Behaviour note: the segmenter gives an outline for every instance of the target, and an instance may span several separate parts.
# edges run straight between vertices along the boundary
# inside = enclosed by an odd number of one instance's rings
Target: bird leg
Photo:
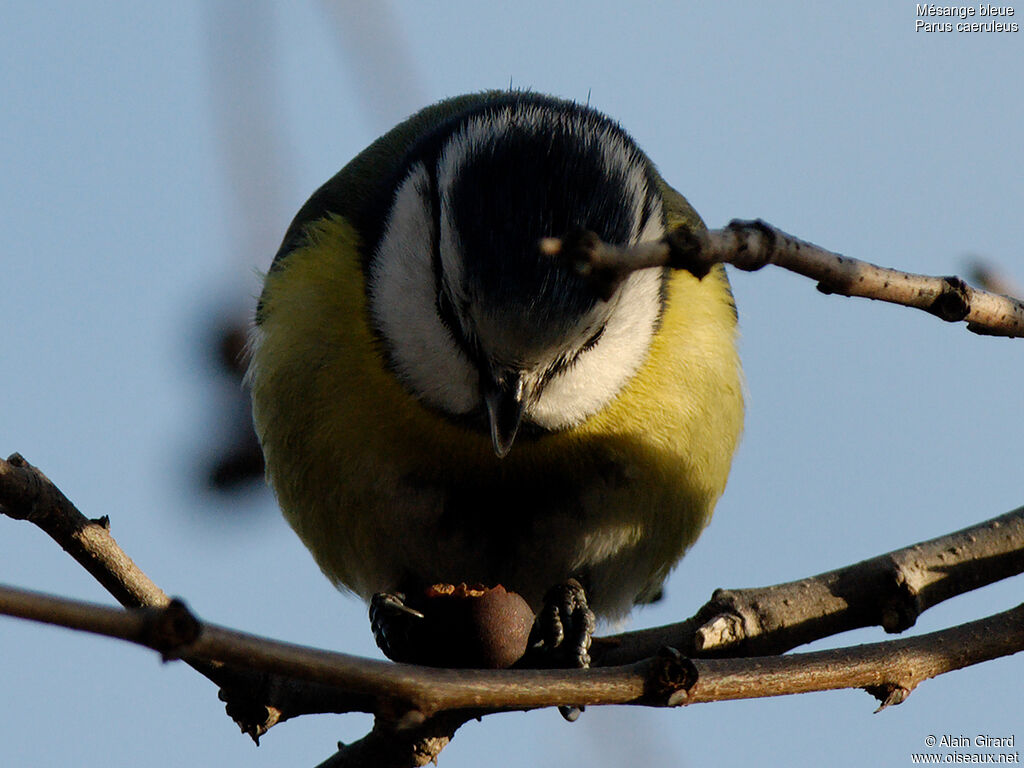
[[[576,578],[571,579],[550,589],[545,597],[543,606],[536,619],[531,637],[531,662],[542,662],[544,667],[589,669],[591,659],[589,653],[592,637],[596,628],[596,616],[589,607],[583,586]],[[569,722],[576,721],[584,707],[564,705],[559,707],[560,714]]]

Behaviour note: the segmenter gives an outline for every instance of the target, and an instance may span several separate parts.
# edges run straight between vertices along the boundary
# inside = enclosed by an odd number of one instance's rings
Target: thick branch
[[[491,670],[431,668],[387,662],[291,644],[197,621],[179,601],[172,601],[166,608],[125,610],[0,586],[0,613],[44,622],[125,640],[156,649],[166,658],[201,659],[235,664],[250,670],[317,682],[342,689],[351,697],[349,711],[389,711],[397,717],[412,711],[428,716],[444,710],[474,708],[529,708],[553,706],[583,697],[582,704],[627,703],[644,695],[644,672],[647,662],[602,670]]]
[[[957,277],[936,277],[907,273],[842,256],[792,236],[760,220],[746,221],[734,220],[724,229],[698,233],[682,228],[671,231],[661,241],[629,247],[618,247],[601,242],[591,231],[577,231],[564,238],[545,238],[540,245],[543,252],[567,259],[577,271],[590,276],[600,294],[610,296],[616,286],[633,271],[653,267],[669,267],[687,270],[702,278],[715,263],[728,263],[747,271],[757,270],[768,264],[776,265],[818,281],[818,289],[825,293],[864,297],[921,309],[949,322],[966,321],[968,329],[978,334],[1024,337],[1024,301],[974,288]]]
[[[913,625],[920,613],[949,598],[1024,572],[1024,507],[965,529],[812,577],[773,586],[733,590],[718,590],[693,618],[676,624],[596,639],[591,653],[595,665],[622,664],[652,656],[663,646],[672,646],[691,656],[730,655],[758,656],[779,654],[806,643],[865,626],[882,626],[887,632],[901,632]]]
[[[390,728],[416,727],[441,712],[472,709],[476,713],[565,705],[633,704],[667,706],[732,699],[765,697],[843,688],[868,688],[886,704],[899,703],[920,681],[954,670],[1024,650],[1024,605],[981,620],[916,637],[818,652],[775,657],[692,659],[666,648],[653,658],[629,665],[585,670],[453,670],[394,664],[295,645],[199,622],[178,600],[163,609],[117,609],[0,587],[0,612],[124,639],[156,649],[167,659],[183,653],[195,658],[233,662],[249,669],[335,686],[387,718]]]

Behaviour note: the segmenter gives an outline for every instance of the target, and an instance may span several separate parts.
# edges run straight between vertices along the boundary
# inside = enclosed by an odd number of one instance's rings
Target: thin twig
[[[337,752],[316,768],[364,768],[369,765],[375,768],[406,768],[436,763],[438,755],[449,742],[458,728],[466,722],[484,713],[453,711],[440,713],[417,724],[398,727],[390,720],[382,718],[375,719],[374,727],[366,736],[350,744],[340,744]]]
[[[81,565],[119,602],[126,607],[164,607],[171,600],[131,559],[118,545],[110,533],[109,518],[89,519],[37,468],[31,465],[19,454],[14,453],[5,461],[0,458],[0,513],[16,519],[32,522],[51,537]]]
[[[16,519],[32,522],[50,536],[97,580],[124,607],[167,608],[172,601],[124,552],[111,535],[109,518],[90,519],[83,515],[47,476],[15,452],[5,461],[0,458],[0,513]],[[281,709],[294,699],[294,693],[285,682],[262,678],[243,668],[229,668],[220,663],[184,656],[183,660],[221,688],[221,697],[227,704],[228,712],[243,731],[256,740],[272,725],[292,715]],[[314,687],[308,692],[321,708],[332,700]],[[308,711],[308,706],[298,705],[299,712]]]
[[[883,707],[901,703],[920,682],[954,670],[1024,651],[1024,603],[1010,610],[976,621],[918,636],[820,652],[742,659],[699,659],[691,661],[699,672],[696,683],[685,692],[685,698],[668,703],[681,704],[749,698],[752,692],[773,696],[843,688],[863,688],[876,697]]]
[[[566,259],[577,271],[590,277],[601,296],[610,296],[618,284],[633,271],[654,267],[669,267],[688,270],[698,277],[705,276],[714,264],[727,263],[746,271],[757,270],[768,264],[773,264],[818,281],[818,289],[825,293],[864,297],[920,309],[950,322],[966,321],[968,330],[979,334],[1024,337],[1024,303],[1019,299],[973,288],[958,277],[936,277],[903,272],[840,255],[792,236],[760,220],[748,221],[734,220],[724,229],[697,233],[685,228],[673,229],[660,241],[625,248],[604,243],[592,232],[577,230],[562,238],[544,238],[539,245],[542,252]]]

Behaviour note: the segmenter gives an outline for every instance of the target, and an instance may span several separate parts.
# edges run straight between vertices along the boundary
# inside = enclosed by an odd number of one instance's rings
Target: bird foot
[[[542,653],[548,667],[557,668],[588,668],[590,664],[589,650],[596,627],[596,617],[589,607],[584,589],[577,579],[571,578],[564,583],[555,586],[545,595],[544,604],[536,619],[531,646]]]
[[[380,592],[373,595],[370,602],[369,613],[372,633],[377,644],[386,657],[396,662],[414,662],[416,657],[415,634],[424,619],[423,613],[407,605],[405,595],[401,593]]]
[[[591,660],[589,650],[596,627],[596,616],[589,607],[584,589],[578,580],[571,578],[564,583],[555,586],[545,595],[544,604],[535,622],[531,639],[531,659],[542,666],[557,668],[589,668]],[[584,707],[562,705],[558,710],[568,722],[576,721]]]

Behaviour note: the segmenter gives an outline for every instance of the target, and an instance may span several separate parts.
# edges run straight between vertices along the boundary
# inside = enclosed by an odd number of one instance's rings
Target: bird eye
[[[606,329],[603,323],[584,343],[580,348],[570,354],[559,355],[543,373],[541,379],[545,384],[555,376],[560,373],[573,366],[583,353],[593,348],[598,342]]]
[[[602,324],[595,333],[590,336],[586,342],[582,345],[577,354],[577,356],[587,351],[595,346],[605,331],[606,325]]]

